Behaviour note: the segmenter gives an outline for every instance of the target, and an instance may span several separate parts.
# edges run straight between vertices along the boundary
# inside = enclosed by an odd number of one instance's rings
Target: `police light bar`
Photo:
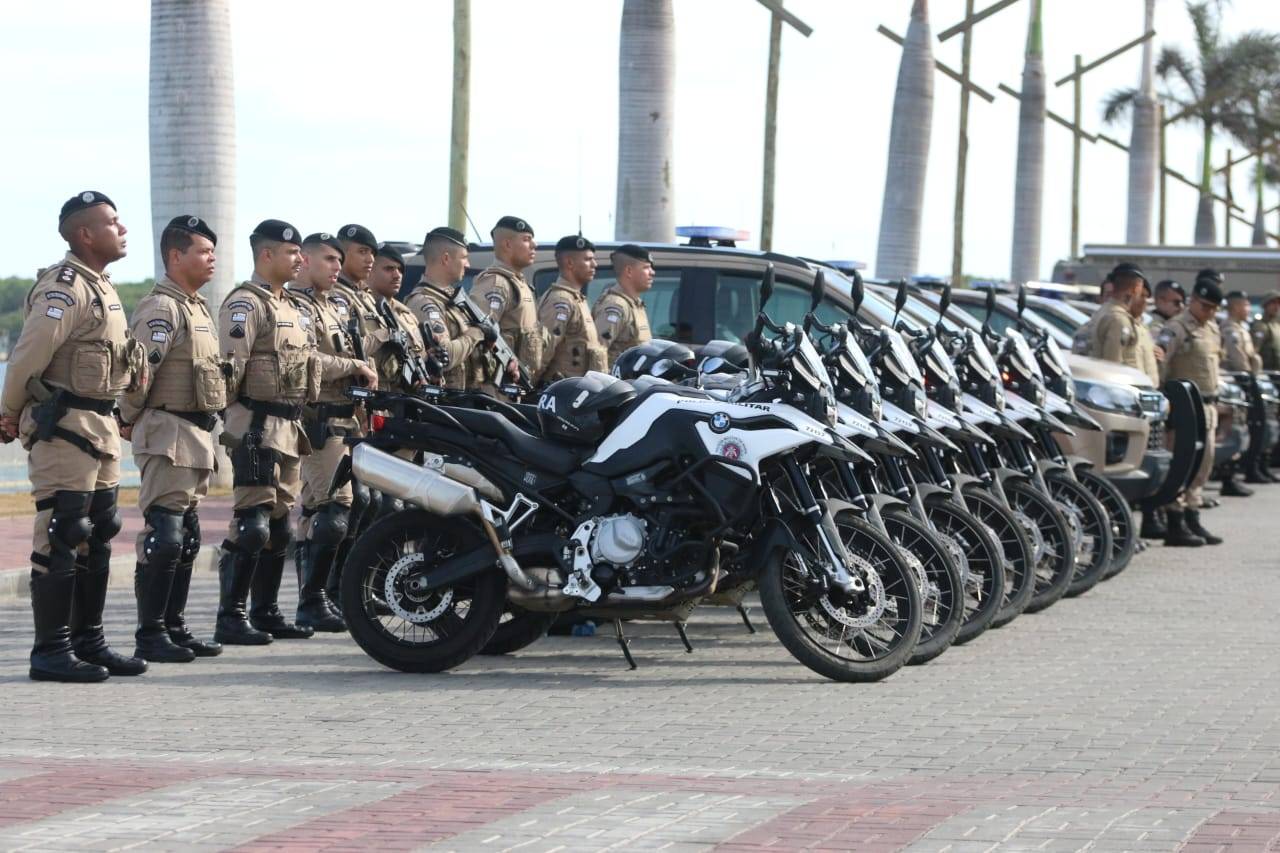
[[[749,231],[722,226],[680,226],[675,229],[676,236],[689,238],[689,245],[698,246],[710,246],[712,240],[716,241],[716,245],[731,247],[736,246],[737,242],[750,240],[750,235]]]
[[[839,271],[847,274],[856,271],[866,270],[867,266],[866,262],[844,259],[846,260],[829,260],[822,262]]]

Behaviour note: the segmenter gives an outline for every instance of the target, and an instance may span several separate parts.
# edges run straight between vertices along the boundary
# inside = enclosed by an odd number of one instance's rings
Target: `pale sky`
[[[451,2],[447,0],[232,0],[238,148],[237,234],[238,247],[257,220],[286,218],[305,232],[334,229],[349,220],[366,224],[381,239],[416,240],[444,219],[447,205],[451,70]],[[148,174],[148,4],[142,0],[6,2],[0,37],[0,78],[5,80],[4,174],[0,178],[0,275],[29,275],[60,256],[56,211],[70,194],[92,188],[112,195],[131,234],[131,254],[112,268],[117,281],[151,275]],[[525,217],[546,241],[577,231],[579,214],[588,237],[612,239],[617,137],[617,53],[621,0],[474,0],[470,211],[483,232],[503,213]],[[810,39],[787,30],[782,55],[775,249],[796,254],[874,262],[898,49],[875,30],[878,23],[904,33],[911,0],[788,0],[788,7],[815,28]],[[731,225],[758,235],[768,12],[752,0],[675,0],[677,63],[674,181],[678,223]],[[1008,277],[1018,102],[999,94],[994,104],[972,100],[965,270],[978,276]],[[1142,33],[1143,0],[1045,0],[1045,52],[1050,82],[1069,72],[1076,51],[1088,62]],[[951,257],[958,86],[938,75],[921,265],[923,273],[948,274]],[[1084,144],[1081,242],[1124,242],[1126,155],[1112,147]],[[1019,88],[1029,6],[1023,1],[980,24],[974,42],[974,80],[992,92],[1000,81]],[[1071,134],[1049,122],[1041,265],[1044,278],[1069,249]],[[1138,83],[1138,49],[1086,77],[1085,127],[1101,130],[1100,101],[1110,89]],[[1236,0],[1227,7],[1227,30],[1280,29],[1280,1]],[[1196,197],[1192,189],[1170,182],[1169,243],[1191,243]],[[1169,133],[1169,164],[1192,178],[1198,173],[1198,132],[1188,126]],[[1158,40],[1190,46],[1190,29],[1182,2],[1159,0]],[[934,35],[963,16],[963,0],[931,0]],[[960,38],[935,44],[936,58],[958,67]],[[1050,92],[1049,108],[1070,115],[1072,93],[1068,85]],[[1253,216],[1248,172],[1240,168],[1233,187]],[[236,251],[237,279],[249,272],[248,251]],[[1247,245],[1248,228],[1236,224],[1232,242]],[[1106,131],[1127,143],[1128,125]],[[1229,142],[1223,138],[1214,159],[1221,164]]]

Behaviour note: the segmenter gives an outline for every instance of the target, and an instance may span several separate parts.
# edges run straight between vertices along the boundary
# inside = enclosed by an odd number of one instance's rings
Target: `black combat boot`
[[[304,540],[299,549],[301,583],[299,591],[299,602],[296,615],[296,625],[322,632],[337,633],[345,630],[345,622],[331,608],[325,589],[325,583],[337,548]]]
[[[286,620],[278,606],[278,596],[287,551],[269,553],[264,551],[259,557],[258,564],[252,579],[252,604],[248,619],[255,629],[269,633],[275,639],[309,639],[314,632],[311,628],[301,627]]]
[[[1188,530],[1186,526],[1184,512],[1180,510],[1168,510],[1166,514],[1168,531],[1164,541],[1165,547],[1199,547],[1206,544],[1204,539]]]
[[[185,611],[193,570],[193,560],[188,560],[185,556],[175,571],[173,584],[165,611],[165,625],[169,636],[173,643],[191,650],[196,657],[211,657],[222,653],[222,645],[217,642],[200,640],[191,633],[185,621]]]
[[[251,626],[246,614],[246,604],[259,555],[245,553],[229,542],[224,542],[219,567],[220,597],[214,640],[225,645],[264,645],[272,642],[272,636]]]
[[[1269,471],[1265,462],[1265,458],[1262,453],[1258,453],[1252,459],[1246,478],[1246,482],[1252,484],[1269,484],[1280,482],[1280,478],[1277,477]]]
[[[1185,514],[1185,523],[1188,530],[1195,535],[1203,539],[1206,544],[1211,545],[1215,545],[1222,544],[1224,540],[1220,537],[1214,535],[1209,532],[1201,525],[1198,510],[1187,510]]]
[[[1164,539],[1168,534],[1168,528],[1164,521],[1162,508],[1148,508],[1144,507],[1142,511],[1142,519],[1140,531],[1140,538],[1147,539]]]
[[[29,676],[31,680],[86,683],[106,680],[110,673],[106,667],[77,659],[73,653],[69,620],[76,578],[73,572],[52,570],[43,574],[32,570],[30,583],[31,599],[35,630],[35,641],[31,652]]]
[[[76,656],[82,661],[104,667],[114,676],[136,676],[146,672],[147,664],[144,660],[119,654],[110,648],[106,640],[102,620],[109,577],[109,552],[106,560],[77,561],[77,574],[75,582],[70,623],[72,647]]]
[[[1248,497],[1254,494],[1253,490],[1247,488],[1236,479],[1235,463],[1229,463],[1222,477],[1222,482],[1220,494],[1225,497]]]
[[[134,656],[152,662],[177,663],[192,662],[195,658],[194,652],[173,642],[166,628],[165,615],[172,589],[175,570],[172,566],[148,565],[137,564],[135,572],[135,591],[138,613],[138,627],[135,635],[136,645]]]

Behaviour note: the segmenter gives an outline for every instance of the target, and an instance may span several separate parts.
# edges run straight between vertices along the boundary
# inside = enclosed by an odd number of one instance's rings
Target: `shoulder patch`
[[[168,333],[164,331],[154,331],[151,335],[151,340],[158,343],[167,341]]]
[[[241,309],[245,311],[250,311],[254,310],[254,304],[247,300],[237,300],[226,304],[227,309]]]
[[[235,325],[229,333],[232,338],[243,338],[245,334],[243,327],[240,325]]]
[[[560,322],[564,322],[568,320],[571,314],[572,309],[569,303],[559,302],[554,304],[555,314],[556,320]]]
[[[605,308],[604,315],[605,321],[615,326],[621,319],[622,313],[620,308],[612,306]]]
[[[52,318],[59,320],[63,317],[65,311],[61,308],[56,306],[51,306],[46,309],[45,315]]]
[[[147,322],[148,328],[159,329],[168,332],[172,332],[174,328],[170,322],[162,318],[155,318]]]
[[[75,303],[74,297],[66,292],[55,290],[50,290],[45,293],[46,300],[63,302],[68,306],[73,306]]]
[[[59,271],[57,278],[58,283],[69,284],[73,282],[76,276],[76,270],[72,267],[68,265],[62,267]]]
[[[242,311],[233,311],[230,318],[233,323],[242,323],[247,321],[247,313]]]
[[[500,312],[503,308],[505,304],[505,295],[499,291],[495,290],[489,292],[485,297],[491,310],[495,312]]]
[[[157,350],[152,350],[148,357],[148,361],[152,364],[159,364],[162,359],[160,352]]]

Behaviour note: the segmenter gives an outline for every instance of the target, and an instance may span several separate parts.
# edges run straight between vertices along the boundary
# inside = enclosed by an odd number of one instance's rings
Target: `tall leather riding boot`
[[[1143,507],[1142,512],[1142,519],[1140,531],[1140,538],[1147,539],[1164,539],[1169,532],[1163,518],[1163,512],[1160,508]]]
[[[1211,545],[1215,545],[1222,544],[1224,540],[1220,537],[1214,535],[1207,531],[1201,524],[1198,510],[1187,510],[1185,514],[1185,521],[1187,529],[1195,535],[1203,539],[1206,544]]]
[[[32,572],[30,582],[31,599],[35,631],[35,639],[30,657],[29,677],[33,680],[83,683],[105,681],[110,674],[106,667],[79,660],[74,656],[69,625],[76,578],[73,572],[53,570],[45,573]]]
[[[246,616],[246,604],[255,570],[259,558],[257,554],[248,554],[237,549],[230,543],[224,543],[219,566],[220,598],[214,638],[216,642],[226,645],[264,645],[272,642],[272,636],[253,627]]]
[[[193,570],[193,559],[189,560],[184,557],[179,563],[175,571],[173,583],[165,610],[164,621],[169,637],[174,644],[191,650],[195,657],[210,657],[220,655],[223,647],[219,642],[198,640],[190,631],[185,620],[185,612]]]
[[[264,552],[259,557],[258,564],[252,579],[251,590],[252,594],[249,618],[251,625],[258,630],[268,632],[274,639],[305,639],[312,636],[313,630],[287,621],[278,607],[278,596],[286,554],[282,552],[275,554]]]
[[[337,547],[318,544],[304,540],[299,549],[301,579],[296,620],[297,625],[311,628],[316,631],[336,633],[345,630],[345,624],[342,618],[332,611],[325,590],[325,584]]]
[[[175,570],[172,565],[137,564],[135,571],[135,591],[138,613],[138,626],[135,636],[136,643],[135,656],[151,662],[182,663],[193,661],[196,657],[193,651],[176,644],[171,640],[165,625],[165,614],[172,588]]]
[[[144,660],[119,654],[110,648],[106,640],[102,620],[109,579],[109,564],[90,565],[89,561],[78,559],[70,622],[71,640],[75,655],[83,661],[105,667],[113,676],[136,676],[146,672],[148,666]]]
[[[1168,510],[1166,514],[1168,531],[1164,541],[1165,547],[1199,547],[1206,544],[1204,539],[1190,531],[1186,526],[1184,510]]]
[[[1253,490],[1247,488],[1236,479],[1237,474],[1235,464],[1231,463],[1226,468],[1222,478],[1222,484],[1220,492],[1224,497],[1248,497],[1253,495]]]

